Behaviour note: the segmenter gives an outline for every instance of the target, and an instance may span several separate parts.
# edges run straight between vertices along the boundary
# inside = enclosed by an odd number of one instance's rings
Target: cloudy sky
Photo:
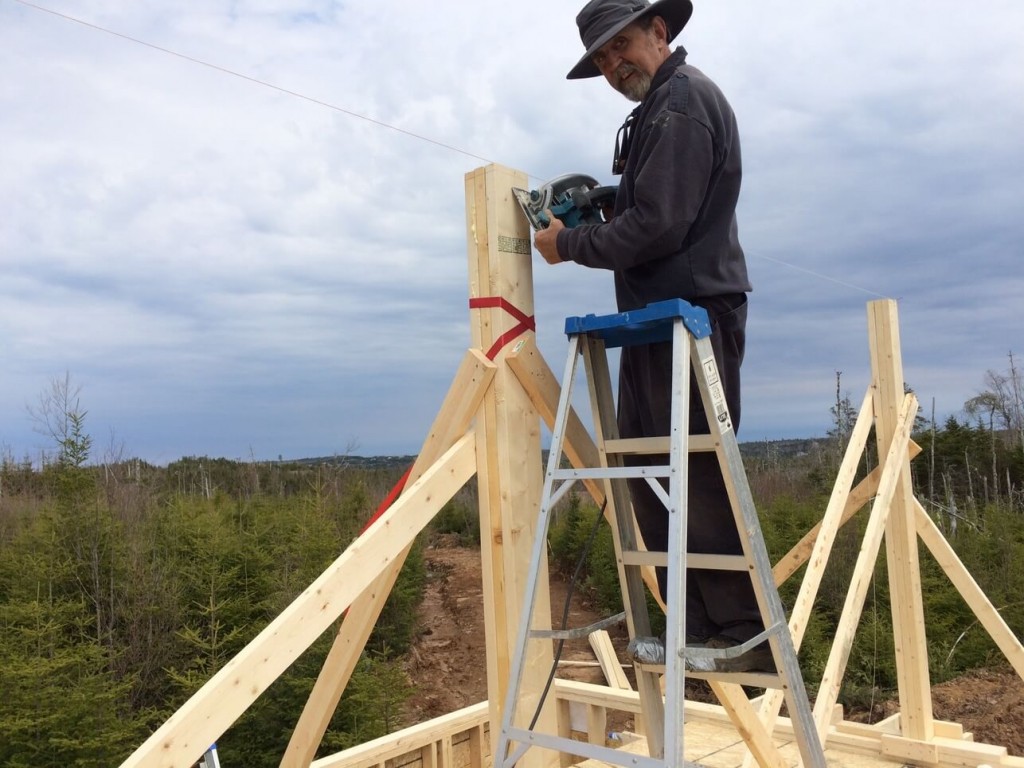
[[[582,52],[574,22],[577,2],[466,0],[208,0],[183,3],[164,0],[0,0],[0,451],[20,460],[49,447],[26,413],[52,381],[68,373],[78,387],[98,459],[115,452],[163,464],[189,454],[245,459],[416,452],[469,343],[464,174],[493,161],[529,173],[532,185],[566,172],[587,172],[607,184],[614,133],[631,106],[601,80],[566,81],[563,76]],[[810,0],[699,0],[681,38],[695,64],[721,84],[739,117],[746,165],[739,224],[753,279],[742,440],[825,434],[839,370],[845,391],[857,405],[870,379],[865,305],[881,297],[898,299],[905,373],[927,412],[954,414],[983,387],[985,370],[1007,371],[1010,351],[1022,355],[1024,276],[1024,4],[1017,0],[865,0],[856,4]],[[563,368],[564,316],[614,310],[610,275],[569,264],[551,268],[534,256],[538,342],[554,370]]]

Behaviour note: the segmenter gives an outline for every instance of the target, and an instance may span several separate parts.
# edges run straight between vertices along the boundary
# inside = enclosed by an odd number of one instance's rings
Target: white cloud
[[[23,406],[65,369],[81,382],[94,433],[118,432],[130,452],[161,461],[202,453],[233,457],[326,454],[357,442],[364,453],[415,452],[469,343],[463,175],[490,161],[525,170],[534,182],[570,171],[588,172],[606,183],[614,134],[630,106],[601,82],[563,79],[581,52],[571,3],[411,2],[212,2],[185,7],[155,0],[131,3],[52,1],[52,10],[180,54],[174,55],[8,0],[0,3],[0,68],[3,155],[0,175],[0,443],[18,454],[38,448]],[[700,1],[682,40],[693,62],[720,83],[739,114],[746,168],[740,226],[754,281],[743,427],[747,439],[825,431],[837,369],[858,401],[868,376],[865,303],[882,295],[899,298],[907,380],[942,412],[953,412],[981,386],[986,368],[1003,369],[1024,328],[1019,312],[1024,154],[1017,128],[1024,120],[1024,56],[1016,32],[1024,27],[1024,6],[1014,0],[982,0],[966,9],[947,0],[843,5],[797,0],[781,7],[748,0]],[[534,262],[538,340],[553,369],[562,370],[564,316],[614,310],[610,274]]]

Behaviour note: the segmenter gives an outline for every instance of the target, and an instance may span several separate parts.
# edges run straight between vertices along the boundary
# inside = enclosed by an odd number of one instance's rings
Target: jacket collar
[[[644,101],[659,87],[667,81],[673,71],[679,66],[685,64],[687,52],[683,46],[678,46],[661,65],[656,72],[652,80],[651,86]]]

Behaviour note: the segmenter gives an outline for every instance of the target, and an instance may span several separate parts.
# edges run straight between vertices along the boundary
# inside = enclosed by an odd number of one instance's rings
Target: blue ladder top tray
[[[710,336],[712,330],[707,312],[704,308],[695,306],[681,299],[672,299],[648,304],[645,308],[607,315],[593,315],[566,317],[565,330],[566,335],[587,334],[602,339],[608,348],[669,341],[672,337],[673,320],[681,319],[692,336],[698,339]]]

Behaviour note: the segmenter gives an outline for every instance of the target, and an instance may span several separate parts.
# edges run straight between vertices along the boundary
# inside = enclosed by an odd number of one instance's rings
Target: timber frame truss
[[[290,605],[199,690],[123,763],[121,768],[191,766],[293,662],[325,632],[337,624],[335,639],[283,756],[282,768],[308,767],[415,538],[474,474],[478,481],[490,723],[500,722],[542,487],[540,421],[552,425],[561,385],[538,351],[534,336],[530,230],[511,194],[512,187],[527,187],[526,175],[494,164],[470,172],[465,177],[472,341],[398,498]],[[933,719],[917,540],[922,541],[1017,672],[1024,679],[1024,648],[966,569],[912,492],[909,462],[920,450],[909,437],[918,405],[913,394],[904,392],[896,303],[884,299],[867,304],[872,377],[822,520],[773,567],[778,586],[807,564],[789,622],[795,646],[799,649],[838,529],[870,503],[869,516],[841,618],[815,702],[814,719],[822,741],[856,739],[860,751],[876,751],[879,757],[924,766],[1024,766],[1024,759],[1007,756],[1006,748],[974,743],[958,724]],[[877,557],[885,540],[894,627],[900,712],[875,726],[845,722],[836,702]],[[736,728],[770,735],[780,728],[781,692],[768,692],[755,707],[738,684],[713,683],[713,690]],[[594,465],[597,448],[582,422],[574,415],[567,431],[567,454],[574,465]],[[873,426],[880,465],[854,486],[854,478]],[[524,688],[540,691],[552,660],[530,658]],[[562,713],[551,703],[544,706],[538,728],[556,732]],[[603,488],[592,480],[586,487],[599,506],[603,500]],[[551,615],[546,599],[537,609],[538,617]],[[491,754],[498,731],[491,729]],[[745,768],[755,761],[748,752]]]

